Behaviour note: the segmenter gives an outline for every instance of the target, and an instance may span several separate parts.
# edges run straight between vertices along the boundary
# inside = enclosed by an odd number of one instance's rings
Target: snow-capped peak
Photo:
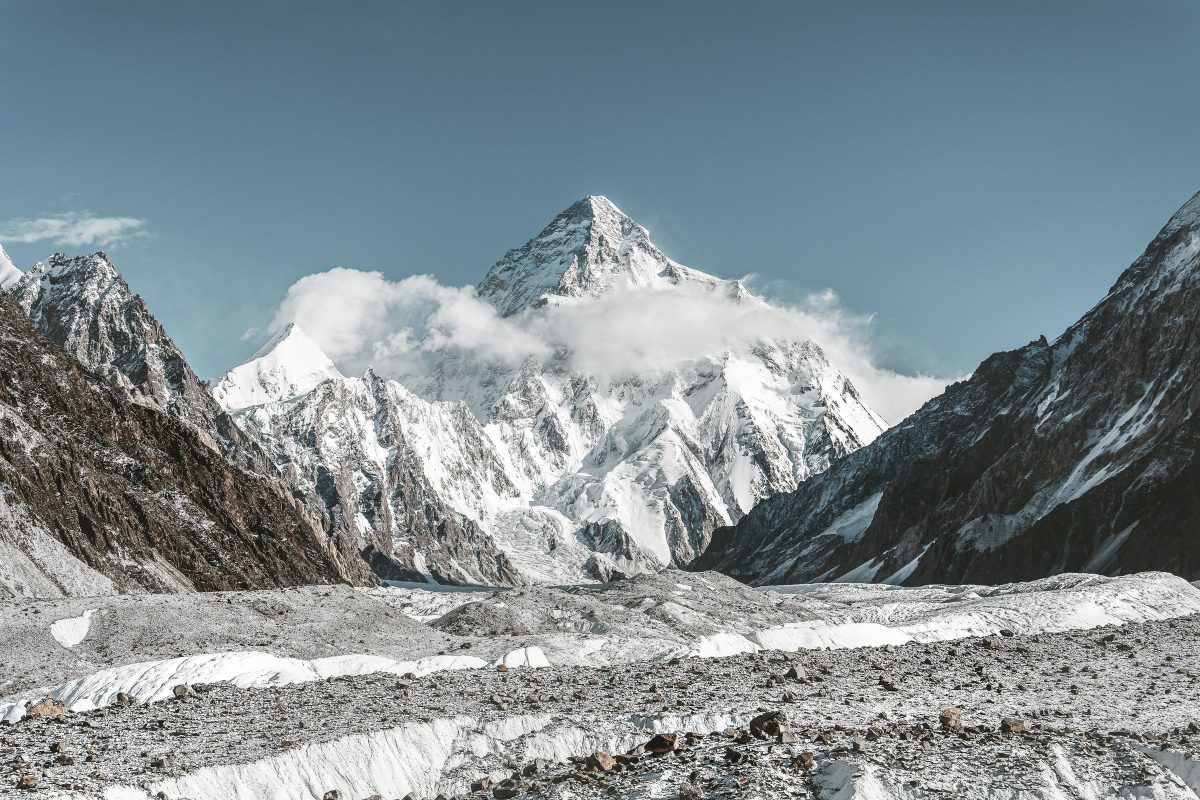
[[[547,296],[577,297],[595,296],[615,287],[651,286],[661,282],[677,283],[685,277],[716,279],[694,271],[683,271],[652,242],[648,232],[605,197],[593,195],[581,199],[562,212],[537,236],[521,247],[510,251],[493,267],[479,286],[479,294],[507,316],[542,303]]]
[[[312,339],[307,336],[296,323],[290,323],[274,336],[245,363],[228,371],[214,386],[213,395],[226,410],[231,412],[266,403],[285,401],[307,393],[327,379],[343,377],[329,358]]]
[[[23,273],[14,263],[0,243],[0,290],[4,290],[15,284],[22,277]]]
[[[55,294],[69,295],[77,306],[91,308],[122,279],[104,252],[98,251],[92,255],[72,257],[56,252],[26,272],[16,276],[17,280],[6,286],[16,296],[27,312],[52,287]],[[124,294],[128,294],[127,287],[123,287]]]

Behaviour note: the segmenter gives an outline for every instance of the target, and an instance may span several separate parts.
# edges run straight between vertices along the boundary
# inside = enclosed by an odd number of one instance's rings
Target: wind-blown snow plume
[[[724,351],[749,349],[762,340],[813,340],[855,382],[868,402],[890,422],[897,422],[943,389],[949,380],[931,376],[901,374],[876,365],[868,344],[869,318],[846,311],[831,290],[810,296],[801,304],[785,305],[745,296],[736,297],[696,284],[616,288],[595,297],[557,298],[546,306],[503,317],[471,287],[447,287],[425,274],[392,282],[381,273],[339,267],[302,278],[289,289],[270,327],[275,332],[296,321],[347,374],[359,374],[367,367],[401,379],[425,368],[427,358],[453,350],[486,362],[516,365],[527,359],[563,353],[578,372],[604,379],[663,372]]]

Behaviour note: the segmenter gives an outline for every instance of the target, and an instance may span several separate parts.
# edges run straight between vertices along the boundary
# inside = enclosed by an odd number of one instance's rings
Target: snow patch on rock
[[[63,647],[72,648],[79,644],[86,637],[90,627],[90,618],[98,609],[88,609],[80,616],[59,620],[51,624],[50,633]]]

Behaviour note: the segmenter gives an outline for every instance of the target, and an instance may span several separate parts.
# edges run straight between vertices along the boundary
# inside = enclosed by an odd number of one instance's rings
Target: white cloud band
[[[641,288],[609,292],[596,298],[580,298],[506,318],[501,316],[470,287],[446,287],[427,274],[392,282],[380,273],[338,268],[304,277],[291,286],[272,323],[272,331],[296,321],[347,374],[358,374],[368,366],[400,380],[428,369],[429,359],[456,350],[485,361],[517,364],[529,357],[543,358],[565,351],[577,371],[602,378],[651,373],[764,340],[813,340],[825,350],[832,364],[850,377],[869,404],[889,422],[897,422],[943,389],[949,380],[930,376],[902,374],[876,366],[868,341],[869,318],[846,313],[832,291],[812,296],[803,304],[787,306],[751,301],[738,302],[702,287]]]
[[[36,218],[10,219],[0,224],[0,241],[12,243],[31,243],[47,241],[67,247],[106,246],[123,243],[131,239],[148,235],[144,229],[145,220],[129,217],[97,217],[87,213],[70,212],[60,215]]]

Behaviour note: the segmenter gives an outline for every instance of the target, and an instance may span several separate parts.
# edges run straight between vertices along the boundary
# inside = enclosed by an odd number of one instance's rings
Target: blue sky
[[[257,348],[241,332],[267,323],[295,279],[337,265],[381,270],[391,278],[430,272],[450,286],[476,282],[503,252],[532,236],[557,212],[587,193],[605,194],[646,226],[668,255],[722,276],[759,275],[760,285],[785,298],[831,287],[852,311],[870,315],[881,363],[903,370],[961,375],[991,352],[1059,332],[1096,301],[1175,209],[1200,187],[1200,83],[1195,80],[1200,3],[1166,2],[594,3],[0,2],[0,226],[14,260],[24,267],[55,250],[90,251],[100,238],[116,239],[105,248],[203,375],[214,375]],[[87,216],[145,221],[79,232]],[[54,229],[28,227],[37,218],[71,223]]]

